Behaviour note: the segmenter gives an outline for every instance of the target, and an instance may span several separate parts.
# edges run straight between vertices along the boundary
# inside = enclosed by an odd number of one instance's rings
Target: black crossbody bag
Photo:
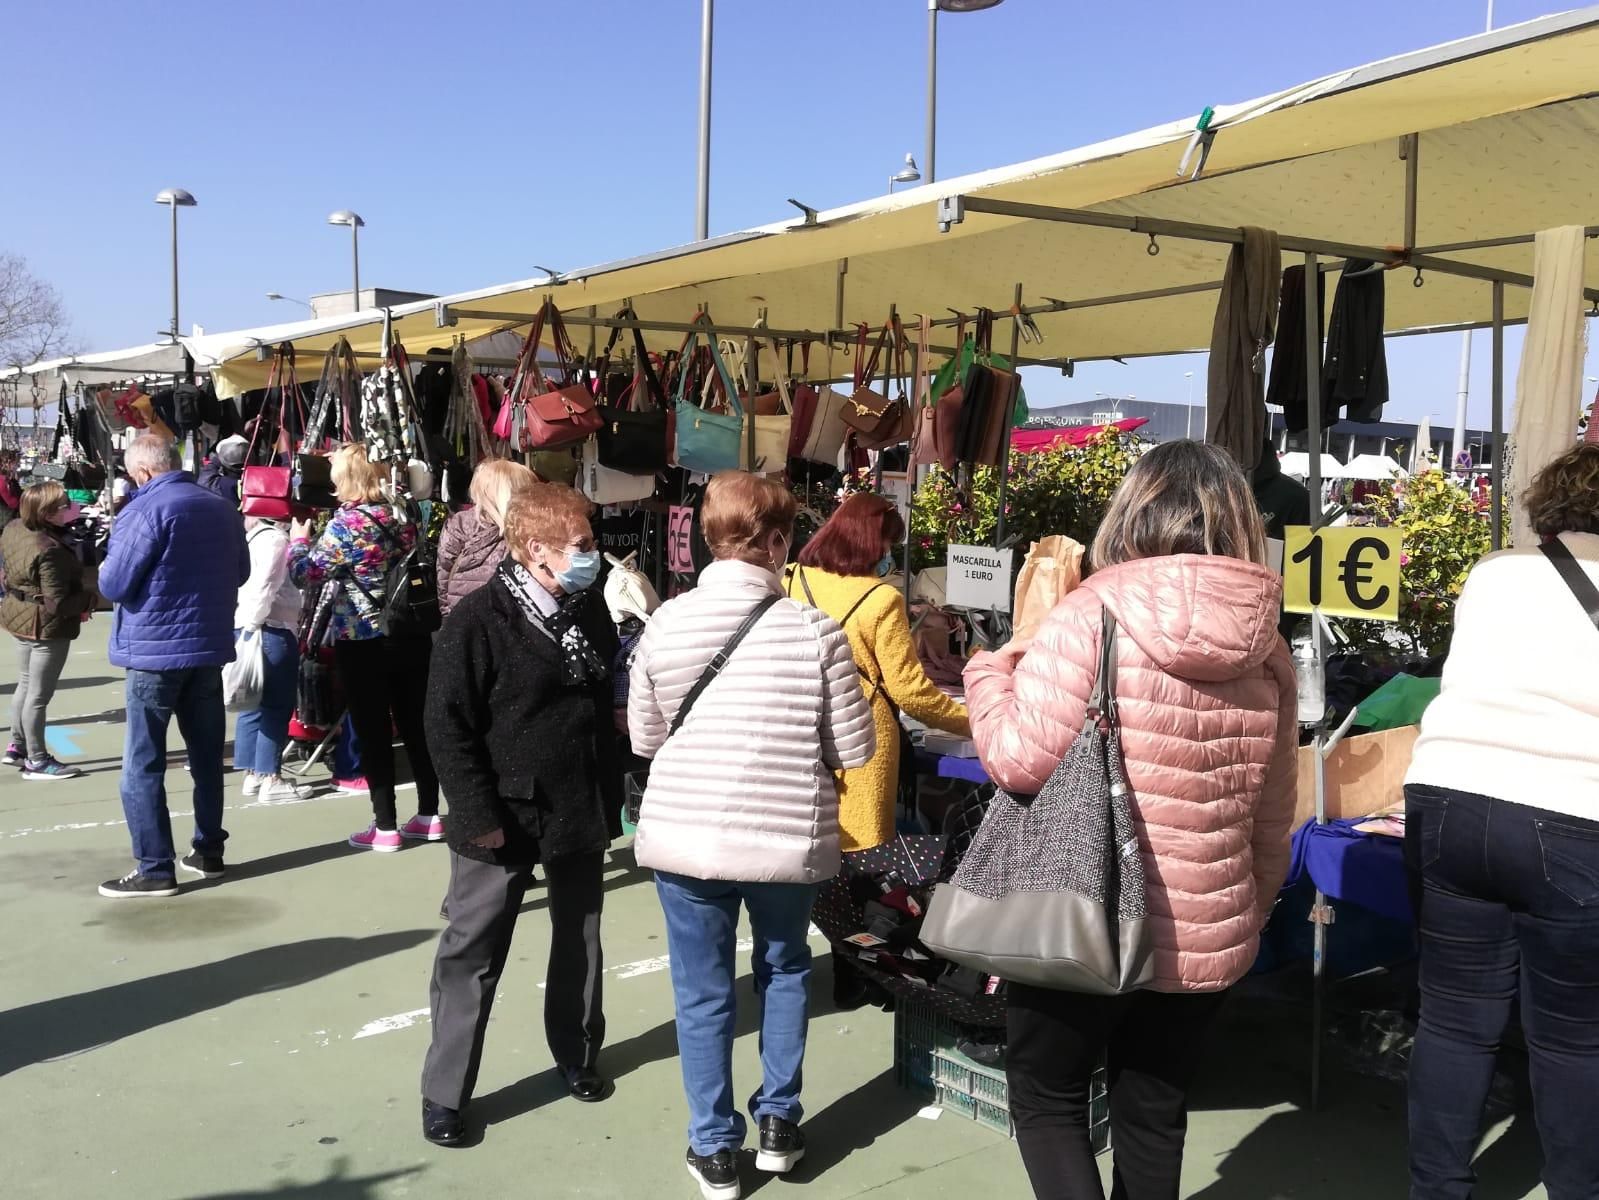
[[[717,654],[711,660],[683,701],[674,717],[667,735],[667,741],[681,729],[695,704],[725,668],[733,653],[757,623],[782,597],[778,595],[771,595],[762,599],[746,617]],[[641,816],[642,792],[630,791],[627,800],[627,821],[636,826]]]
[[[1591,622],[1599,629],[1599,590],[1567,547],[1557,538],[1541,544],[1540,550],[1556,569],[1570,590],[1584,609]]]

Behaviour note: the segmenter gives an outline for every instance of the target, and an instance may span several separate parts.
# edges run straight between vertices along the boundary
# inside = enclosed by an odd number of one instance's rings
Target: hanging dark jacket
[[[1245,471],[1256,463],[1265,426],[1265,349],[1273,343],[1278,309],[1281,263],[1278,235],[1274,231],[1245,226],[1242,241],[1230,253],[1214,323],[1208,370],[1208,403],[1207,440],[1225,449]]]
[[[1305,268],[1301,265],[1287,268],[1283,273],[1280,286],[1281,294],[1276,339],[1265,403],[1283,408],[1287,430],[1301,433],[1308,428],[1308,393],[1309,377],[1306,365],[1305,292]],[[1319,346],[1325,327],[1325,288],[1317,287],[1318,310],[1317,331]]]
[[[434,642],[426,716],[428,746],[448,796],[447,839],[453,852],[481,861],[515,865],[604,850],[621,831],[622,784],[610,677],[581,684],[568,683],[561,649],[529,621],[498,575],[455,606]],[[602,598],[592,589],[582,594],[581,629],[601,662],[613,662],[619,641]],[[505,830],[506,846],[493,851],[474,844],[474,840],[497,829]]]
[[[1323,393],[1328,426],[1334,422],[1340,409],[1346,409],[1347,420],[1366,424],[1380,420],[1389,392],[1384,342],[1386,270],[1367,271],[1373,264],[1352,258],[1346,264],[1336,292],[1327,336]]]

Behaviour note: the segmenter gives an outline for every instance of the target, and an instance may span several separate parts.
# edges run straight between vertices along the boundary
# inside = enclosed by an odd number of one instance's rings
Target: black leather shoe
[[[756,1165],[759,1170],[777,1174],[788,1174],[804,1156],[806,1147],[804,1135],[796,1124],[770,1114],[761,1118],[759,1130],[760,1139]]]
[[[425,1139],[434,1144],[447,1147],[458,1147],[464,1143],[466,1132],[465,1124],[461,1112],[424,1099],[422,1103],[422,1131]]]
[[[562,1067],[562,1072],[568,1086],[569,1093],[574,1099],[587,1103],[595,1103],[606,1099],[610,1093],[611,1087],[610,1083],[591,1068]]]

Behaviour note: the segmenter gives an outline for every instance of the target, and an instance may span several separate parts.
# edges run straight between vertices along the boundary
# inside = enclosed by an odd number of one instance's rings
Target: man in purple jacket
[[[192,775],[195,828],[191,853],[180,861],[185,869],[211,880],[223,875],[223,752],[226,730],[220,668],[234,658],[233,620],[238,588],[249,578],[249,559],[242,522],[234,507],[183,471],[175,443],[149,433],[137,437],[125,453],[125,466],[138,491],[117,518],[99,581],[99,592],[116,604],[109,655],[112,665],[126,668],[126,735],[120,793],[138,867],[126,876],[100,885],[100,894],[111,899],[165,897],[177,894],[174,845],[164,783],[168,727],[175,716],[186,746]]]

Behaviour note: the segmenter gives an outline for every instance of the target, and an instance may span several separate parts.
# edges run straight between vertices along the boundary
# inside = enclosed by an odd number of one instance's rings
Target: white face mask
[[[775,574],[781,575],[787,563],[791,544],[788,539],[783,539],[778,535],[783,544],[783,551],[780,558],[776,553],[771,555],[773,565],[772,569]]]

